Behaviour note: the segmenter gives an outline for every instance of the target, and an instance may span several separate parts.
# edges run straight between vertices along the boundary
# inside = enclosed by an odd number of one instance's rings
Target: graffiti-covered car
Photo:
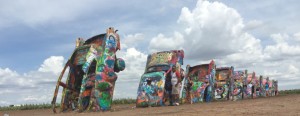
[[[256,92],[260,90],[257,88],[261,85],[258,84],[260,84],[258,79],[256,75],[255,76],[255,72],[251,73],[245,73],[247,74],[245,79],[244,80],[244,96],[243,98],[245,99],[250,98],[254,98],[256,97],[258,92]]]
[[[278,80],[274,80],[273,86],[274,84],[274,88],[275,94],[274,92],[275,96],[279,95],[278,84]]]
[[[267,78],[265,78],[262,76],[260,76],[259,81],[260,84],[259,88],[260,92],[259,90],[259,96],[263,97],[267,97],[269,93],[270,85],[269,81],[267,80],[269,80],[267,76]]]
[[[183,65],[184,51],[182,50],[170,50],[172,51],[167,51],[159,52],[148,55],[147,60],[145,71],[140,80],[138,89],[137,94],[136,106],[139,107],[157,106],[161,106],[164,105],[164,98],[168,98],[165,91],[167,89],[165,85],[166,83],[164,82],[168,82],[171,81],[169,77],[171,76],[167,73],[173,66],[176,67],[176,72],[180,72],[180,77],[183,77],[183,70],[181,69],[181,65]]]
[[[104,34],[97,35],[85,41],[81,38],[77,39],[76,43],[76,47],[74,51],[69,59],[65,65],[58,79],[52,102],[53,107],[53,111],[56,112],[55,108],[58,91],[60,86],[64,87],[63,88],[60,106],[60,112],[76,110],[81,111],[101,111],[110,110],[112,101],[115,82],[118,77],[116,73],[125,69],[125,63],[123,59],[117,58],[116,53],[120,48],[120,39],[114,28],[110,27]],[[67,77],[66,82],[62,82],[63,75],[68,67],[69,71]]]
[[[232,67],[220,67],[216,69],[216,78],[215,95],[215,99],[218,100],[229,100],[231,96],[232,86],[231,88],[232,83],[233,75],[234,68]]]
[[[274,82],[276,81],[272,80],[269,80],[269,88],[270,86],[269,91],[269,96],[275,96],[275,87]]]
[[[234,71],[234,75],[232,81],[234,81],[230,84],[232,84],[231,88],[232,86],[232,90],[231,94],[233,98],[233,100],[239,100],[243,99],[243,90],[244,78],[246,77],[246,73],[247,71],[245,70],[243,71]]]
[[[216,67],[214,62],[213,60],[208,64],[204,64],[198,65],[191,67],[188,65],[187,64],[186,71],[186,77],[185,77],[183,89],[182,94],[182,102],[191,103],[203,102],[203,101],[207,102],[212,101],[214,94],[213,95],[214,91],[215,73],[215,67]]]

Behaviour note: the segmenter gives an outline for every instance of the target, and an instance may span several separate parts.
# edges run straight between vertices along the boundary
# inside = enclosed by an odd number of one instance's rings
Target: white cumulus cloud
[[[199,0],[195,8],[191,9],[186,7],[182,8],[181,13],[177,21],[178,22],[177,29],[180,30],[175,32],[174,36],[169,37],[165,37],[164,34],[160,34],[156,37],[152,38],[149,45],[150,52],[156,51],[160,51],[174,49],[184,49],[186,54],[186,59],[193,60],[198,62],[213,59],[219,60],[219,63],[222,65],[226,64],[233,65],[237,65],[243,66],[252,65],[253,62],[261,62],[262,58],[262,50],[261,41],[252,35],[245,31],[245,25],[241,16],[236,10],[220,2],[216,2],[202,1]],[[253,21],[251,25],[258,25],[262,22],[258,21]]]
[[[145,36],[144,38],[144,34],[140,33],[137,33],[133,34],[129,34],[124,36],[124,38],[121,38],[121,48],[124,49],[125,49],[131,46],[132,47],[138,46],[137,45],[137,44],[144,40]]]
[[[64,58],[63,56],[51,56],[51,57],[45,60],[38,70],[38,71],[45,72],[52,72],[56,74],[61,72],[62,68],[63,68]]]
[[[174,32],[174,33],[173,37],[165,37],[165,35],[163,34],[159,34],[155,37],[151,39],[149,46],[151,54],[153,52],[168,50],[181,49],[183,48],[181,47],[184,43],[184,38],[182,34],[178,32]]]
[[[279,80],[280,89],[290,89],[296,86],[294,84],[300,84],[300,81],[294,81],[300,78],[299,68],[300,64],[295,61],[300,60],[300,47],[297,43],[299,38],[300,33],[295,33],[294,35],[284,34],[274,34],[270,35],[270,38],[267,43],[261,43],[262,39],[254,37],[249,31],[258,28],[263,28],[264,22],[259,20],[254,19],[244,23],[243,18],[236,9],[230,7],[220,2],[212,2],[199,0],[194,8],[183,7],[180,15],[177,21],[178,24],[175,29],[182,37],[181,41],[176,40],[175,37],[165,37],[163,33],[152,39],[149,44],[149,49],[151,50],[160,51],[170,49],[174,47],[182,47],[185,51],[186,55],[185,60],[188,60],[191,65],[196,65],[202,62],[206,62],[211,59],[215,59],[218,67],[223,66],[234,66],[236,70],[243,69],[241,70],[248,69],[249,72],[255,71],[259,75],[269,76],[270,78]],[[290,85],[284,83],[292,83]]]
[[[241,61],[240,57],[244,56],[250,53],[253,54],[255,51],[255,58],[259,57],[260,53],[256,52],[261,49],[260,40],[256,39],[250,34],[244,31],[245,23],[244,25],[243,19],[238,12],[234,9],[229,7],[222,3],[218,2],[199,1],[194,9],[182,8],[181,14],[178,20],[179,24],[183,25],[183,26],[188,33],[184,36],[185,40],[184,48],[185,48],[187,54],[187,58],[199,60],[206,60],[210,58],[222,58],[222,59],[226,58],[237,61],[237,60]]]
[[[282,34],[278,33],[280,34],[273,34],[272,33],[271,38],[275,43],[276,44],[267,45],[264,50],[264,55],[267,57],[264,57],[268,60],[280,60],[289,59],[298,60],[296,59],[300,57],[300,45],[293,42],[297,40],[297,38],[293,38],[293,37],[287,34]]]
[[[296,41],[300,42],[300,32],[296,33],[294,35]]]
[[[118,79],[116,83],[114,94],[114,98],[135,98],[137,94],[136,94],[139,82],[141,77],[144,72],[147,58],[147,54],[143,53],[135,48],[132,47],[116,53],[119,58],[123,58],[125,60],[126,66],[125,70],[119,73],[118,74]]]
[[[21,74],[16,71],[13,70],[8,68],[0,68],[0,88],[2,89],[0,93],[0,99],[6,102],[0,102],[0,106],[15,104],[27,104],[32,103],[30,104],[41,103],[50,103],[52,99],[54,90],[55,88],[56,81],[58,77],[58,72],[60,72],[62,68],[62,64],[65,62],[63,57],[61,56],[51,56],[45,60],[39,69],[31,71]],[[59,100],[60,98],[60,93],[58,96]]]

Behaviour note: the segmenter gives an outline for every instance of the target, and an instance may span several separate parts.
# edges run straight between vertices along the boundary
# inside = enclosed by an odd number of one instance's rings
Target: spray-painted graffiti
[[[243,97],[243,81],[246,75],[245,74],[246,71],[234,71],[234,75],[232,81],[233,79],[232,85],[233,83],[232,88],[233,86],[232,91],[231,95],[233,96],[233,100],[241,100]]]
[[[118,35],[113,28],[108,28],[105,34],[101,34],[93,37],[85,41],[81,38],[77,39],[76,44],[76,48],[73,53],[70,59],[69,59],[58,80],[52,103],[54,107],[55,106],[56,98],[59,86],[64,86],[61,105],[61,111],[63,111],[79,109],[79,111],[93,110],[94,111],[103,111],[111,109],[111,104],[115,82],[117,80],[117,76],[115,72],[121,71],[125,69],[125,62],[120,58],[116,58],[116,51],[120,49],[120,40]],[[69,67],[70,72],[69,73],[66,84],[60,81],[67,67]],[[55,108],[53,108],[53,111],[56,112]]]
[[[254,89],[253,98],[259,97],[260,93],[259,92],[259,87],[260,85],[259,78],[256,74],[255,77],[251,80],[254,82],[252,82],[254,86],[253,85]]]
[[[96,60],[95,80],[95,84],[94,93],[95,101],[90,104],[94,104],[93,110],[97,111],[104,110],[102,111],[108,110],[111,108],[111,104],[113,93],[115,82],[117,80],[117,76],[115,72],[115,68],[121,69],[122,71],[125,67],[125,62],[121,59],[117,59],[116,56],[116,51],[121,48],[120,47],[118,35],[115,33],[113,29],[108,29],[107,32],[105,39],[102,43],[104,45],[96,47],[92,45],[90,49],[86,58],[86,61],[82,68],[85,73],[88,73],[88,70],[93,60]],[[81,85],[81,94],[85,91],[85,87]],[[81,98],[83,97],[80,97],[79,102],[80,106],[83,106],[80,104],[83,104]],[[84,83],[81,84],[84,85]]]
[[[186,73],[186,77],[184,83],[182,95],[182,102],[194,103],[206,101],[206,102],[210,102],[214,97],[213,90],[214,92],[215,74],[215,65],[214,61],[211,61],[210,64],[204,64],[191,67],[188,65],[187,64]]]
[[[260,84],[258,79],[256,75],[255,76],[255,72],[251,73],[248,73],[244,81],[245,81],[244,84],[245,82],[244,89],[244,98],[256,98],[257,94],[260,94],[256,91],[258,91],[259,84]]]
[[[259,81],[259,86],[260,84],[259,88],[260,92],[259,90],[259,96],[263,97],[274,96],[278,95],[278,81],[274,80],[270,80],[269,77],[265,78],[262,77],[264,76],[260,76]]]
[[[138,90],[137,106],[139,107],[156,106],[163,105],[163,95],[164,89],[165,77],[164,77],[162,72],[155,72],[148,74],[144,74],[142,78],[141,79],[140,84]]]
[[[157,106],[163,106],[168,101],[172,104],[172,102],[179,102],[179,95],[181,92],[182,103],[210,102],[214,99],[219,100],[237,100],[247,98],[254,98],[260,96],[264,96],[265,97],[278,95],[278,81],[273,80],[269,80],[269,77],[265,78],[261,76],[258,78],[254,72],[248,74],[247,70],[243,71],[234,71],[234,67],[225,67],[217,68],[213,60],[208,64],[197,65],[192,67],[187,65],[185,75],[184,70],[180,67],[183,65],[184,54],[184,50],[173,50],[154,53],[148,56],[145,71],[141,78],[138,88],[136,106],[138,107]],[[61,104],[60,108],[62,112],[71,110],[86,111],[103,111],[110,110],[115,84],[118,77],[116,73],[125,69],[125,63],[123,59],[117,58],[116,53],[120,48],[120,40],[119,36],[113,28],[109,28],[106,33],[95,36],[85,41],[81,38],[76,39],[76,48],[63,69],[58,79],[52,102],[54,112],[56,112],[55,105],[59,87],[62,86],[63,88]],[[67,68],[69,68],[69,72],[65,83],[61,81]],[[182,93],[180,89],[182,79],[183,81],[184,79]]]
[[[217,85],[215,89],[215,99],[218,100],[227,100],[231,99],[232,95],[231,95],[233,90],[230,89],[233,89],[233,84],[230,84],[234,81],[232,81],[233,77],[233,73],[234,69],[233,67],[220,67],[222,68],[217,68],[216,71],[216,85]]]
[[[260,84],[259,89],[259,96],[266,97],[268,94],[269,87],[269,83],[268,83],[266,78],[263,78],[263,76],[260,76],[259,81],[260,81],[259,84]]]
[[[274,80],[274,84],[272,85],[274,85],[274,89],[275,93],[274,92],[275,96],[279,95],[278,84],[278,80]]]
[[[269,96],[275,96],[275,91],[274,80],[269,80]]]
[[[157,106],[161,106],[165,105],[166,100],[171,100],[172,98],[167,97],[172,93],[168,93],[170,86],[171,88],[173,87],[168,84],[171,82],[170,74],[166,74],[174,65],[174,70],[177,70],[174,72],[179,72],[180,76],[178,77],[182,78],[183,76],[183,71],[180,66],[184,64],[183,63],[184,54],[183,50],[173,50],[171,51],[167,51],[154,53],[150,55],[148,55],[147,62],[145,70],[145,72],[142,76],[140,81],[139,86],[137,93],[137,99],[136,106],[138,107]],[[182,79],[177,80],[181,82]],[[179,88],[180,84],[178,84]]]

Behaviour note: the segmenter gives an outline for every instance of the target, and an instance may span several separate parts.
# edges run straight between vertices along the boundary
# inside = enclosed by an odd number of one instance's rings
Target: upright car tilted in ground
[[[256,93],[258,86],[259,88],[259,79],[258,81],[256,74],[255,76],[255,72],[251,73],[247,73],[247,75],[244,81],[245,81],[244,84],[245,82],[244,89],[244,96],[243,98],[245,99],[254,98],[258,95],[256,95],[257,91]]]
[[[268,95],[269,87],[269,83],[267,78],[263,78],[262,74],[259,79],[260,84],[258,85],[260,85],[259,88],[259,96],[264,97],[266,97]]]
[[[215,67],[216,67],[214,62],[213,60],[208,64],[204,64],[198,65],[191,67],[188,65],[187,64],[186,73],[186,77],[184,83],[182,95],[182,99],[183,103],[188,103],[186,102],[193,104],[191,103],[204,102],[209,102],[213,100],[214,96],[214,92],[215,74]]]
[[[231,98],[232,87],[230,86],[234,85],[232,83],[234,68],[232,67],[221,67],[216,69],[216,78],[215,95],[215,99],[218,100],[230,100]]]
[[[247,71],[245,70],[243,71],[234,71],[233,80],[232,78],[233,83],[232,81],[232,87],[231,85],[232,89],[230,90],[232,90],[231,94],[233,98],[232,98],[235,102],[235,100],[239,100],[243,99],[243,92],[244,78],[246,78],[246,75]]]
[[[117,58],[116,54],[117,50],[120,50],[120,40],[119,36],[113,28],[108,28],[106,33],[95,36],[85,41],[79,38],[76,42],[76,47],[70,58],[67,62],[60,75],[58,79],[52,102],[53,107],[53,111],[56,112],[55,108],[56,102],[59,86],[63,86],[62,99],[60,105],[60,111],[70,111],[74,110],[83,111],[101,111],[110,110],[112,101],[115,82],[118,78],[115,72],[118,72],[124,70],[125,66],[124,60]],[[65,83],[61,81],[64,73],[68,67],[69,69],[67,79]]]
[[[167,80],[169,75],[167,75],[167,77],[164,76],[169,69],[173,66],[176,66],[176,71],[180,72],[182,78],[183,76],[183,70],[181,69],[181,65],[183,65],[184,51],[182,50],[170,50],[172,51],[167,51],[159,52],[148,55],[145,71],[140,80],[140,81],[137,93],[137,97],[136,106],[139,107],[157,106],[161,106],[164,105],[165,100],[163,99],[168,98],[165,91],[165,82],[171,80]]]

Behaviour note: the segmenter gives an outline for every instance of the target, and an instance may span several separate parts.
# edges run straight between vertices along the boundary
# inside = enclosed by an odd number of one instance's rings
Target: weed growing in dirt
[[[41,109],[48,109],[52,107],[52,106],[51,104],[47,104],[43,103],[44,104],[27,104],[15,106],[13,105],[8,106],[0,107],[0,111],[17,110],[26,110]],[[56,104],[56,107],[59,107],[59,104]]]
[[[129,104],[136,103],[136,99],[128,98],[124,98],[120,99],[114,99],[112,102],[112,104]]]
[[[279,91],[279,94],[282,95],[295,94],[300,94],[300,89],[295,89],[291,90],[283,90]]]
[[[26,104],[22,105],[15,106],[15,105],[6,106],[2,107],[0,105],[0,111],[16,110],[26,110],[41,109],[48,109],[52,108],[52,104]],[[116,99],[112,101],[112,104],[131,104],[136,102],[136,99],[128,98],[124,98],[120,99]],[[60,105],[61,104],[56,104],[56,107],[59,107]]]

